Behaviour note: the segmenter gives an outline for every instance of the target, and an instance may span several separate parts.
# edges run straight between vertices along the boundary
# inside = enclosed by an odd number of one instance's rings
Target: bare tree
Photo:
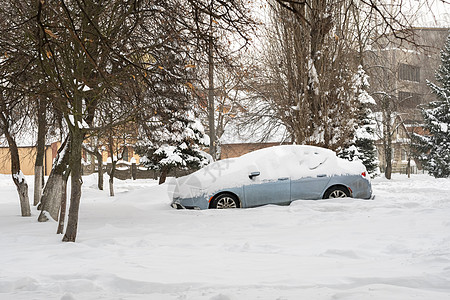
[[[69,177],[70,171],[69,165],[70,147],[71,140],[68,136],[64,141],[59,149],[55,160],[53,164],[51,173],[44,188],[40,206],[41,212],[38,218],[38,222],[44,222],[48,220],[47,214],[55,220],[58,220],[58,214],[62,206],[65,212],[65,204],[67,191],[67,181]],[[65,219],[60,217],[59,222],[63,224]]]
[[[216,116],[217,107],[216,102],[218,92],[221,88],[216,73],[219,69],[236,67],[233,61],[233,54],[246,48],[249,44],[255,23],[249,12],[250,6],[249,2],[240,0],[228,1],[206,0],[188,0],[189,7],[183,16],[183,23],[189,32],[191,42],[188,53],[194,64],[196,78],[192,78],[192,82],[201,89],[201,93],[208,91],[203,100],[207,99],[206,105],[207,109],[207,128],[210,141],[209,153],[215,158],[217,158],[218,152],[218,138],[216,130],[217,123]]]
[[[30,12],[30,5],[26,3],[7,2],[2,4],[0,11],[0,50],[2,53],[0,60],[0,129],[8,141],[11,158],[11,174],[18,191],[21,205],[22,216],[30,216],[31,213],[28,195],[28,186],[21,170],[19,153],[17,143],[17,138],[26,131],[30,129],[27,125],[31,125],[30,105],[31,99],[30,94],[36,91],[36,85],[38,82],[35,77],[36,61],[36,53],[35,49],[30,49],[23,45],[30,42],[29,36],[34,36],[33,27],[29,23],[30,17],[26,14]],[[15,28],[21,27],[24,31],[18,32]]]
[[[17,119],[17,110],[20,105],[19,99],[12,99],[9,97],[2,91],[0,94],[0,130],[5,136],[9,146],[9,150],[11,158],[11,172],[13,181],[16,186],[19,196],[21,211],[22,216],[30,216],[31,214],[30,204],[28,194],[28,185],[22,172],[20,164],[20,160],[18,148],[16,141],[16,136],[18,132],[17,123],[15,122],[21,122],[24,120]],[[16,128],[12,125],[16,123]]]
[[[266,31],[266,41],[260,67],[260,83],[252,84],[260,95],[258,102],[264,102],[266,108],[264,114],[274,116],[274,121],[270,126],[285,126],[292,141],[301,144],[314,144],[334,149],[345,147],[352,134],[353,105],[352,76],[356,66],[352,58],[352,37],[349,30],[350,10],[351,1],[340,1],[336,3],[332,1],[272,1],[270,7],[271,22]]]

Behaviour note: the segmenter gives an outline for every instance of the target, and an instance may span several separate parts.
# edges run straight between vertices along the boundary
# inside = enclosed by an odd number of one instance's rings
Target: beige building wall
[[[22,172],[26,175],[34,175],[34,168],[36,156],[36,147],[19,147],[19,153],[21,168]],[[53,160],[56,156],[57,151],[61,143],[57,142],[50,145],[46,146],[45,150],[44,163],[44,172],[47,177],[50,174],[52,166]],[[11,161],[9,149],[8,147],[0,147],[0,174],[11,174]]]

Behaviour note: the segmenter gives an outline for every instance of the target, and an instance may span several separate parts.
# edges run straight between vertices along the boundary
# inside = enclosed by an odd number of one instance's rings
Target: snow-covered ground
[[[35,207],[31,218],[20,217],[19,201],[10,176],[0,174],[0,299],[184,299],[217,300],[246,299],[385,299],[450,299],[450,180],[433,178],[426,175],[416,175],[409,179],[404,175],[397,175],[390,181],[380,178],[373,181],[375,200],[344,199],[340,200],[298,201],[287,207],[269,206],[252,209],[195,211],[175,210],[169,207],[167,185],[159,186],[152,180],[122,181],[116,180],[116,197],[108,197],[108,191],[97,191],[95,175],[84,178],[77,243],[62,243],[60,235],[56,235],[56,222],[38,223]],[[32,177],[26,177],[29,183],[33,182]]]

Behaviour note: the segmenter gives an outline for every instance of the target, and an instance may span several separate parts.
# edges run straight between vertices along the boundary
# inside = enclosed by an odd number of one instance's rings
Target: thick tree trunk
[[[29,199],[28,194],[28,186],[21,170],[20,165],[20,159],[17,145],[15,141],[9,132],[5,129],[4,133],[9,145],[10,154],[11,158],[11,172],[13,181],[16,186],[19,196],[21,211],[22,216],[31,216],[31,211]]]
[[[36,145],[37,150],[35,164],[35,169],[34,192],[34,201],[33,203],[35,207],[40,201],[42,195],[43,183],[43,172],[45,149],[46,122],[46,104],[44,100],[38,99],[38,132],[37,147]]]
[[[113,176],[112,178],[110,174],[109,184],[109,188],[110,194],[111,197],[115,196],[114,191]]]
[[[81,173],[81,164],[82,154],[81,156],[82,143],[84,139],[84,134],[81,129],[76,128],[72,128],[71,133],[71,150],[70,155],[69,164],[71,171],[71,191],[69,213],[66,231],[62,241],[67,242],[75,242],[77,234],[78,218],[81,195],[82,178]]]
[[[40,222],[44,222],[48,220],[45,211],[55,220],[58,220],[58,215],[61,204],[61,200],[66,191],[66,184],[68,177],[69,170],[68,166],[69,162],[70,146],[71,142],[68,137],[63,143],[58,151],[55,162],[53,165],[51,173],[47,181],[41,200],[41,213],[37,220]]]
[[[163,184],[166,180],[169,169],[165,167],[162,167],[161,174],[159,180],[159,184]]]
[[[58,216],[61,204],[61,199],[64,192],[65,182],[64,175],[55,173],[50,175],[42,197],[42,201],[41,212],[38,218],[38,222],[43,222],[48,221],[46,212],[56,221],[58,220]]]
[[[114,196],[114,179],[116,167],[116,161],[112,161],[111,168],[109,176],[109,184],[110,196]]]
[[[29,200],[28,195],[28,186],[23,175],[21,171],[19,171],[19,173],[13,175],[13,179],[17,188],[18,193],[19,195],[21,210],[22,216],[31,216],[31,212]]]
[[[41,165],[35,165],[34,187],[34,200],[33,204],[34,206],[38,205],[42,196],[43,190],[42,191],[43,181],[43,175],[42,177],[43,170],[43,166]]]
[[[64,228],[65,217],[66,213],[67,199],[67,180],[64,180],[63,182],[63,186],[61,198],[61,204],[60,215],[58,225],[57,234],[63,234]]]

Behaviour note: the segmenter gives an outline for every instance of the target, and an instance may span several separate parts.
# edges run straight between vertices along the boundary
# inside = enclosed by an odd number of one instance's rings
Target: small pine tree
[[[421,157],[424,165],[424,169],[437,178],[450,177],[450,35],[441,53],[441,64],[436,72],[436,81],[442,85],[440,86],[427,81],[432,93],[437,96],[437,100],[429,103],[428,108],[421,110],[425,121],[424,127],[430,134],[421,138],[422,149],[425,150]]]
[[[367,88],[369,87],[368,76],[365,72],[362,66],[358,66],[358,73],[354,77],[354,90],[357,101],[357,118],[355,121],[355,128],[354,139],[350,147],[339,153],[340,157],[350,160],[360,160],[365,166],[370,175],[374,178],[378,173],[378,161],[376,152],[374,131],[375,123],[372,117],[371,105],[375,105],[375,101],[367,92]]]
[[[137,154],[142,157],[141,162],[144,166],[150,169],[161,171],[160,184],[164,183],[167,175],[173,168],[188,169],[197,169],[206,165],[212,162],[212,157],[208,154],[200,149],[200,146],[207,146],[209,142],[208,136],[204,133],[204,129],[199,120],[195,118],[192,112],[177,114],[176,118],[169,122],[169,128],[163,127],[158,129],[159,133],[152,132],[158,136],[157,140],[142,139],[135,148]]]

